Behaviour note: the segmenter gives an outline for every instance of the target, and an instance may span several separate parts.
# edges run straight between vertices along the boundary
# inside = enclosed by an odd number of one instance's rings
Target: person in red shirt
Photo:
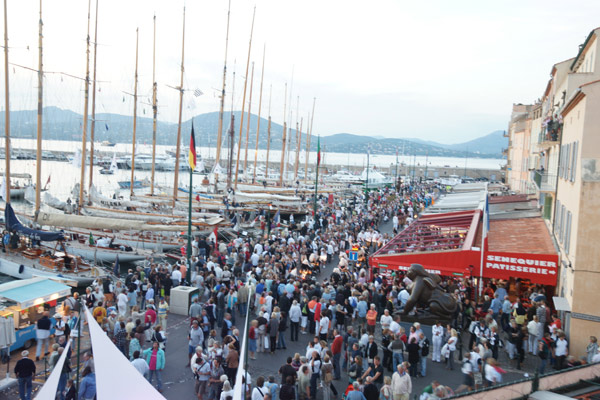
[[[315,325],[314,313],[315,307],[317,303],[316,296],[313,296],[311,300],[308,303],[308,314],[309,326],[308,328],[310,333],[314,333],[315,331]]]
[[[315,330],[315,335],[318,335],[319,333],[319,322],[321,318],[321,312],[322,306],[320,302],[317,302],[315,306],[314,316]]]
[[[552,322],[549,326],[549,330],[552,336],[556,338],[558,331],[562,329],[562,325],[560,320],[557,315],[552,315]]]
[[[157,314],[155,310],[151,307],[148,307],[146,311],[144,319],[145,327],[145,332],[146,340],[150,340],[151,329],[150,329],[156,322],[157,318]]]
[[[331,346],[331,349],[333,356],[334,379],[337,380],[341,379],[340,360],[342,352],[343,339],[338,330],[334,329],[333,331],[334,339]]]
[[[370,310],[368,311],[366,315],[367,323],[367,329],[369,333],[369,334],[373,335],[375,331],[375,327],[377,318],[377,313],[376,308],[374,304],[371,304]]]

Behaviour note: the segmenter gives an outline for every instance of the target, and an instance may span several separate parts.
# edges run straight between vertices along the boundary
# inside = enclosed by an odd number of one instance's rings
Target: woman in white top
[[[222,392],[221,393],[220,400],[227,400],[228,395],[229,396],[233,399],[234,390],[233,390],[229,381],[227,379],[223,384]]]
[[[565,361],[568,354],[568,342],[566,339],[565,332],[559,331],[557,335],[558,337],[556,343],[555,353],[556,359],[556,368],[559,370],[564,368]]]
[[[456,349],[456,345],[458,340],[457,335],[456,329],[452,329],[450,337],[449,337],[447,342],[449,353],[447,365],[447,369],[453,370],[454,366],[454,353]]]

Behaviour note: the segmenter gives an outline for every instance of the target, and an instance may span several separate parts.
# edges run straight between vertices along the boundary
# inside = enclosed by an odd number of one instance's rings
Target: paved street
[[[166,350],[166,367],[162,377],[163,383],[163,394],[168,399],[190,399],[195,398],[194,389],[195,382],[190,368],[186,367],[188,350],[187,337],[189,326],[189,319],[185,316],[171,314],[168,319],[168,342]],[[257,353],[257,360],[250,360],[249,371],[255,383],[259,375],[267,378],[273,374],[277,383],[280,383],[279,367],[284,364],[288,356],[292,356],[296,353],[305,354],[307,345],[312,336],[300,334],[298,342],[287,341],[287,350],[277,350],[275,354],[265,353]],[[420,394],[424,388],[434,380],[455,390],[461,383],[460,362],[456,361],[454,371],[446,370],[443,364],[433,363],[429,358],[427,366],[427,376],[423,378],[413,378],[413,394]],[[527,356],[522,371],[517,371],[513,365],[509,365],[506,353],[500,349],[500,364],[507,372],[504,376],[504,382],[520,379],[526,373],[532,373],[538,361],[537,357]],[[334,381],[334,385],[339,393],[337,399],[341,399],[341,394],[347,386],[348,378],[344,370],[340,381]],[[329,276],[338,261],[335,256],[331,263],[322,270],[321,277]],[[14,389],[0,393],[0,398],[13,399],[18,399],[18,391]],[[236,323],[243,336],[244,328],[244,319],[236,314]],[[385,224],[381,227],[383,232],[391,232],[391,224]],[[463,350],[468,344],[468,335],[463,335]],[[375,338],[380,339],[381,332],[378,325]],[[20,358],[14,353],[13,360]],[[386,371],[386,375],[391,375],[391,371]],[[290,337],[288,329],[286,339]],[[322,398],[319,391],[317,398]]]
[[[189,368],[184,367],[187,361],[187,329],[188,325],[181,316],[171,315],[169,321],[166,370],[163,377],[163,382],[165,383],[164,394],[168,399],[192,398],[194,385],[192,374]],[[257,353],[257,360],[250,360],[249,370],[254,383],[259,376],[267,378],[273,374],[277,383],[280,383],[279,367],[284,364],[288,356],[292,356],[296,353],[305,354],[307,345],[312,336],[300,334],[298,343],[286,340],[287,348],[286,350],[277,350],[275,354],[265,353]],[[460,370],[460,361],[455,361],[455,370],[451,371],[446,369],[444,364],[434,363],[429,358],[427,366],[427,376],[423,378],[413,378],[413,394],[418,394],[434,380],[455,389],[462,383],[462,376]],[[525,373],[532,373],[538,361],[536,357],[527,356],[522,371],[517,371],[513,365],[509,366],[506,353],[500,349],[500,364],[507,372],[504,376],[505,382],[523,378]],[[334,385],[340,394],[336,398],[341,399],[341,394],[347,386],[348,378],[344,370],[341,381],[334,381]],[[338,260],[335,256],[331,263],[322,270],[321,277],[328,276],[336,265]],[[243,331],[243,320],[238,314],[236,323],[242,333]],[[385,224],[381,227],[383,232],[391,232],[391,224]],[[463,335],[463,349],[468,345],[468,335]],[[380,330],[378,326],[375,336],[380,337]],[[289,329],[285,339],[290,337]],[[317,398],[321,398],[320,392]],[[391,375],[390,371],[385,373]]]

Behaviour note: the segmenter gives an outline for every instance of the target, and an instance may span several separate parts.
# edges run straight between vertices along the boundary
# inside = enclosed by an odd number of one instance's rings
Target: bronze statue
[[[407,289],[411,294],[403,310],[403,314],[408,314],[417,305],[429,308],[430,313],[445,317],[451,317],[455,311],[457,306],[456,300],[452,295],[444,292],[439,286],[441,279],[438,275],[428,273],[421,264],[412,264],[409,269],[406,275],[413,282]]]

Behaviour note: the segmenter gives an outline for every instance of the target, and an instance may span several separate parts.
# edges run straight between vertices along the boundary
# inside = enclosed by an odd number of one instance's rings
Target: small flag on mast
[[[119,258],[118,254],[117,254],[113,269],[113,272],[115,276],[119,277],[120,275],[120,269]]]
[[[321,159],[321,152],[320,139],[320,135],[318,138],[317,155],[317,165],[320,165]]]
[[[189,158],[188,162],[190,167],[192,171],[195,169],[197,161],[196,150],[195,137],[193,123],[192,121],[192,126],[190,138]]]

